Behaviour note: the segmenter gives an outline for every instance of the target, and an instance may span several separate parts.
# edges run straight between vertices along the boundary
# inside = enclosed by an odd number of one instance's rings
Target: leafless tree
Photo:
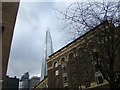
[[[120,18],[120,2],[110,1],[105,1],[101,2],[86,2],[79,3],[81,2],[76,2],[70,5],[65,12],[59,11],[60,13],[64,15],[64,17],[62,18],[66,24],[65,23],[64,29],[68,30],[68,32],[71,32],[77,35],[78,36],[82,35],[88,31],[94,28],[100,24],[104,22],[108,23],[106,27],[106,23],[102,28],[104,29],[98,29],[101,34],[97,36],[99,43],[97,44],[96,45],[98,49],[96,51],[92,49],[91,50],[89,49],[97,63],[98,66],[102,74],[107,81],[108,81],[111,88],[112,89],[120,87],[120,70],[116,71],[114,67],[115,67],[115,61],[119,59],[119,63],[120,63],[120,59],[118,58],[116,57],[120,56]]]
[[[119,66],[120,64],[117,63],[120,63],[120,58],[119,60],[120,56],[120,26],[116,27],[112,24],[107,21],[105,21],[106,23],[102,28],[104,29],[100,30],[102,29],[96,29],[100,31],[99,35],[97,34],[96,36],[97,40],[93,42],[96,42],[95,47],[91,49],[89,48],[87,48],[93,57],[93,59],[97,64],[98,68],[102,74],[104,78],[108,81],[111,88],[111,89],[118,88],[120,87],[120,71]]]

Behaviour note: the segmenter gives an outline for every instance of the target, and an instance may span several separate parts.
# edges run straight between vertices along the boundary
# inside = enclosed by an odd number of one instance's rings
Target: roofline
[[[60,49],[49,56],[49,58],[53,56],[57,53],[64,49],[65,48],[69,46],[75,42],[89,33],[99,27],[103,24],[108,23],[108,21],[106,20],[104,21],[100,24],[87,32],[76,39],[71,42]]]
[[[33,90],[42,82],[49,77],[47,75],[43,80],[37,83],[33,88]]]

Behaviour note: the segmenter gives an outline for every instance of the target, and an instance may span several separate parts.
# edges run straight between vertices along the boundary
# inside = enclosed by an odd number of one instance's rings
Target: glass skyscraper
[[[40,78],[41,82],[47,75],[47,65],[46,61],[53,52],[52,40],[49,28],[48,28],[46,32],[45,44],[44,51],[43,55],[44,53],[42,63],[41,76],[41,80]]]

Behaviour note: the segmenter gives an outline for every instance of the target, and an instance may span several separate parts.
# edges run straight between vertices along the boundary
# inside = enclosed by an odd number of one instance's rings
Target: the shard
[[[44,54],[43,52],[44,56],[43,54],[42,66],[41,73],[41,77],[40,81],[44,79],[47,75],[47,65],[46,61],[53,52],[52,41],[50,32],[49,27],[46,32],[46,37],[45,41]]]

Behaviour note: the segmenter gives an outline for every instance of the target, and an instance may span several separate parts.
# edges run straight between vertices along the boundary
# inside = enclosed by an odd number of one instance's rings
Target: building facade
[[[41,90],[47,88],[48,88],[48,77],[45,77],[42,81],[36,84],[32,89],[33,90],[38,90],[36,89],[40,90],[39,89]]]
[[[17,76],[13,77],[6,76],[6,78],[3,82],[3,90],[10,90],[8,89],[18,90],[19,86],[19,78],[17,78],[15,77]]]
[[[30,77],[29,84],[30,89],[32,89],[38,82],[39,84],[40,78],[41,77],[34,76],[31,78]]]
[[[20,90],[25,90],[23,89],[29,90],[29,73],[27,71],[25,74],[24,72],[24,76],[23,74],[20,81]]]
[[[23,73],[25,74],[21,76],[19,88],[21,89],[19,90],[31,90],[35,85],[36,87],[36,83],[37,85],[40,81],[40,77],[36,76],[34,76],[30,78],[29,79],[29,75],[30,77],[29,72],[25,72],[27,73]]]
[[[11,46],[12,38],[14,30],[14,28],[16,20],[18,10],[19,4],[19,2],[2,2],[2,28],[3,26],[2,31],[2,75],[3,73],[2,78],[5,79],[7,68],[9,56]]]
[[[6,76],[7,68],[9,57],[10,50],[11,46],[12,38],[14,30],[15,23],[17,15],[19,5],[19,0],[17,0],[18,2],[4,2],[0,1],[0,89],[2,89],[2,82],[5,80]]]
[[[118,27],[116,27],[111,24],[107,21],[105,21],[99,25],[93,29],[89,31],[83,35],[79,37],[75,40],[70,43],[56,52],[49,56],[49,59],[46,60],[47,64],[48,74],[47,78],[43,80],[35,86],[33,90],[37,89],[38,88],[51,88],[49,89],[56,88],[60,88],[79,89],[79,90],[86,89],[91,89],[96,88],[94,89],[103,88],[108,88],[110,87],[108,82],[106,81],[101,72],[99,66],[98,68],[97,60],[95,52],[98,52],[101,56],[101,54],[106,58],[108,59],[108,57],[109,56],[105,55],[105,51],[107,48],[102,46],[107,44],[105,43],[108,43],[108,47],[111,49],[112,44],[109,44],[110,41],[108,40],[108,42],[105,36],[103,39],[104,33],[102,33],[105,29],[106,34],[110,33],[108,26],[108,25],[113,26],[111,27],[116,29],[114,29],[116,33],[116,34],[113,35],[114,41],[119,39],[118,43],[120,41],[119,36],[120,38],[120,26]],[[118,72],[119,74],[114,78],[116,78],[120,77],[120,70],[119,65],[120,67],[120,60],[119,62],[120,56],[120,43],[119,43],[115,51],[118,55],[115,59],[114,65],[113,70],[114,68],[114,72]],[[102,49],[103,49],[101,53],[100,49],[102,48],[99,47],[103,47]],[[108,39],[112,39],[111,35]],[[97,58],[100,60],[101,60],[101,58]],[[44,87],[47,85],[48,85],[48,87]],[[111,30],[113,30],[112,28]]]
[[[100,35],[102,34],[98,31],[101,30],[102,30],[104,25],[108,24],[109,23],[105,22],[96,27],[92,30],[89,31],[75,40],[59,50],[51,55],[49,59],[47,60],[48,70],[48,87],[51,88],[71,88],[86,89],[102,87],[109,87],[108,83],[104,78],[98,67],[97,62],[93,59],[95,59],[92,54],[90,50],[89,52],[90,48],[93,51],[99,50],[98,46],[100,45],[100,41],[98,37],[98,35]],[[120,66],[119,60],[120,56],[119,55],[117,59],[116,57],[116,61],[117,61],[115,66],[118,72],[120,72],[119,64]],[[117,49],[120,50],[120,47]],[[102,43],[101,44],[102,46]]]

